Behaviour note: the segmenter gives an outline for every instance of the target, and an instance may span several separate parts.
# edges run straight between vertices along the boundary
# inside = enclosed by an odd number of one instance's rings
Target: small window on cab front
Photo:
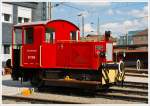
[[[71,31],[70,34],[70,40],[78,40],[78,31]]]
[[[54,43],[55,41],[55,34],[54,29],[48,28],[46,28],[45,41],[47,43]]]
[[[34,32],[33,27],[29,27],[31,28],[25,28],[24,32],[25,40],[25,44],[33,44],[34,38],[33,33],[34,35]]]

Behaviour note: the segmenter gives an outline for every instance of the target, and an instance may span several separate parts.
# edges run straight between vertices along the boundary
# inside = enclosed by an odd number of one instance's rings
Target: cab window
[[[55,39],[55,33],[53,29],[49,28],[47,28],[46,31],[45,38],[45,42],[48,43],[54,43]]]
[[[25,44],[33,44],[34,37],[33,34],[33,28],[31,27],[29,28],[25,28],[24,32],[25,36]]]
[[[77,32],[75,31],[71,31],[70,34],[70,40],[78,40],[76,39],[77,35]]]

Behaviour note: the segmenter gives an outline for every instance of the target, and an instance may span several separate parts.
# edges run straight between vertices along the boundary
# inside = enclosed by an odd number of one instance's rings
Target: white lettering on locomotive
[[[37,52],[37,50],[29,50],[28,48],[27,52]]]
[[[28,59],[35,59],[37,57],[33,56],[28,56]]]

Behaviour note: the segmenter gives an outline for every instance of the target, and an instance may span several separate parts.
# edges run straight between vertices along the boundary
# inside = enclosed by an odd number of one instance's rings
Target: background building
[[[147,45],[147,46],[139,47],[135,49],[142,50],[148,50],[148,33],[148,29],[146,29],[142,31],[137,33],[137,34],[133,36],[133,43],[136,45]]]
[[[14,24],[28,22],[37,21],[46,20],[47,15],[46,8],[46,3],[40,2],[12,2],[6,3],[8,2],[3,2],[2,5],[2,52],[3,58],[2,60],[3,68],[6,61],[6,60],[11,58],[11,50],[12,34],[12,27]]]
[[[133,36],[133,43],[136,44],[148,44],[148,29],[146,29],[144,30],[139,32]]]
[[[139,30],[133,31],[129,31],[127,35],[121,36],[120,37],[117,42],[117,45],[127,45],[142,44],[148,44],[148,39],[147,41],[148,37],[148,29],[144,29],[146,30]]]

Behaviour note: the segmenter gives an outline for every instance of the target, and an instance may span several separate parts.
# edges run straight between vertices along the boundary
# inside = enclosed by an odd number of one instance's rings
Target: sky
[[[52,2],[52,19],[64,19],[72,22],[78,26],[80,27],[81,34],[82,32],[82,17],[77,16],[80,14],[83,14],[84,18],[84,29],[85,35],[90,34],[97,34],[98,18],[99,16],[99,29],[101,34],[104,34],[105,30],[109,30],[111,31],[113,36],[116,37],[118,37],[124,35],[129,31],[145,29],[148,28],[148,3],[146,2],[84,2],[62,2],[64,3],[58,2]],[[60,4],[59,6],[55,6],[56,4]]]

